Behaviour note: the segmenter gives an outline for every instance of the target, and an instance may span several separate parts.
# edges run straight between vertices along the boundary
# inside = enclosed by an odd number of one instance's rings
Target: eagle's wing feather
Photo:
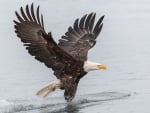
[[[31,12],[28,5],[26,7],[26,11],[24,11],[22,7],[20,9],[21,13],[21,17],[16,11],[16,15],[18,19],[18,21],[15,21],[14,19],[15,27],[15,32],[16,32],[18,37],[19,37],[26,47],[26,48],[31,55],[34,56],[35,56],[35,58],[41,62],[42,62],[48,67],[53,69],[56,76],[59,77],[60,72],[64,69],[65,66],[71,63],[75,63],[76,60],[70,55],[60,48],[53,39],[51,33],[47,34],[44,29],[43,17],[41,14],[41,18],[40,20],[39,11],[39,7],[37,7],[36,14],[35,16],[34,10],[33,3],[31,6]]]
[[[94,23],[96,14],[95,13],[91,13],[88,15],[84,15],[80,20],[78,19],[75,20],[73,27],[70,26],[64,36],[62,36],[60,40],[58,45],[75,58],[75,59],[83,61],[87,60],[87,56],[88,50],[94,46],[96,42],[95,40],[101,31],[103,25],[102,21],[104,17],[103,15],[98,21],[94,27]]]

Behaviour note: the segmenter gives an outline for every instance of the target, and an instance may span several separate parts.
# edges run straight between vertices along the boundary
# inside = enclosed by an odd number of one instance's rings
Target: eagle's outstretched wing
[[[96,14],[95,13],[91,13],[88,15],[84,15],[80,20],[78,19],[75,20],[74,25],[73,27],[70,26],[65,34],[65,36],[62,36],[60,40],[58,45],[75,58],[75,59],[83,61],[87,60],[87,56],[88,50],[94,46],[96,42],[95,40],[101,31],[103,25],[102,21],[104,17],[103,15],[98,21],[94,27],[94,23]]]
[[[26,5],[26,6],[25,12],[22,7],[20,8],[21,14],[20,16],[16,11],[16,15],[18,19],[18,21],[15,21],[14,19],[15,27],[15,32],[16,32],[18,37],[19,37],[26,47],[26,48],[31,55],[34,56],[35,56],[35,58],[41,62],[42,62],[48,67],[53,69],[56,76],[59,77],[59,75],[66,65],[69,65],[70,63],[74,63],[76,60],[70,55],[60,48],[58,46],[54,40],[53,39],[51,33],[49,33],[47,34],[44,29],[43,16],[40,17],[39,12],[39,5],[37,8],[36,13],[35,15],[33,3],[30,9],[28,5]]]

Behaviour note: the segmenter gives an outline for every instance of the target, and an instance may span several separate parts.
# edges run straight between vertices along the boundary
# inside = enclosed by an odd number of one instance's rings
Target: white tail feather
[[[37,92],[36,95],[46,97],[52,92],[59,88],[60,88],[61,83],[60,80],[55,80],[57,81],[54,81],[48,85]]]

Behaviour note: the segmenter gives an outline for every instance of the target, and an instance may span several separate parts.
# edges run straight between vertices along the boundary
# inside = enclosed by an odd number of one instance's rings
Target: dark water
[[[73,105],[70,106],[66,105],[60,97],[48,98],[44,101],[40,101],[37,99],[13,99],[7,100],[7,103],[9,103],[6,109],[8,110],[3,110],[4,112],[9,113],[44,113],[80,113],[80,110],[85,109],[87,107],[91,107],[97,105],[101,105],[105,102],[106,104],[106,102],[115,100],[124,99],[130,96],[129,94],[120,93],[116,92],[104,92],[100,93],[90,94],[85,95],[81,95],[76,98],[73,104]]]
[[[1,0],[0,3],[0,113],[149,113],[150,111],[149,107],[150,103],[150,60],[150,1],[146,0],[117,0],[113,1],[99,0],[75,0],[77,1],[69,0],[25,0],[21,1],[17,0],[9,1],[11,0]],[[104,26],[95,46],[89,53],[89,60],[106,64],[109,68],[105,71],[95,71],[90,73],[80,81],[77,93],[73,106],[67,106],[63,98],[63,92],[58,90],[45,99],[40,98],[35,95],[37,91],[55,79],[51,70],[47,68],[42,64],[38,62],[28,54],[16,36],[14,32],[13,24],[12,20],[15,19],[14,11],[19,10],[20,6],[25,6],[25,4],[34,2],[35,6],[40,5],[41,12],[43,12],[46,31],[51,31],[55,40],[58,40],[66,31],[68,27],[73,23],[76,18],[93,11],[97,13],[97,18],[105,14]]]

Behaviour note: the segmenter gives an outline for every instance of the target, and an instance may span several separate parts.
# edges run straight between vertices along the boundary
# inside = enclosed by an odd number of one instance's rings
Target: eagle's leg
[[[52,92],[59,88],[60,88],[61,84],[60,80],[55,80],[57,81],[54,81],[48,85],[37,92],[36,95],[46,97]]]
[[[67,104],[68,106],[72,106],[73,105],[73,101],[68,101]]]
[[[64,95],[64,97],[66,101],[68,106],[72,106],[73,105],[73,101],[76,91],[76,85],[74,83],[73,85],[69,85],[65,90]]]

